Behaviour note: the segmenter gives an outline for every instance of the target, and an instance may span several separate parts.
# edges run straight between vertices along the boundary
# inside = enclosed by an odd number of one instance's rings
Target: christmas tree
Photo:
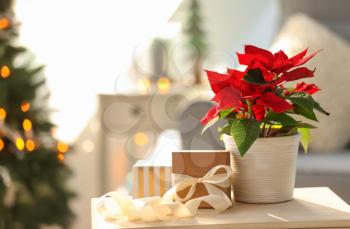
[[[184,26],[184,34],[186,35],[189,45],[195,48],[191,55],[191,59],[194,63],[193,73],[195,79],[194,84],[202,84],[202,62],[206,54],[207,50],[207,45],[205,39],[205,34],[202,28],[202,20],[200,4],[197,0],[190,0],[189,3],[189,9]]]
[[[45,79],[42,72],[44,66],[36,66],[30,53],[24,48],[16,45],[16,39],[18,35],[18,24],[15,19],[12,9],[12,0],[0,0],[0,228],[13,229],[34,229],[39,228],[43,225],[60,225],[63,229],[68,227],[73,218],[73,214],[69,207],[69,200],[73,197],[73,193],[67,188],[66,182],[71,172],[64,162],[64,156],[68,150],[68,146],[56,140],[52,134],[53,124],[49,121],[46,103],[49,93],[45,85]]]

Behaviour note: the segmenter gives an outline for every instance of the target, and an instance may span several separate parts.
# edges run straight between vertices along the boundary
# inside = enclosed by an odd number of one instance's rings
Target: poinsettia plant
[[[330,115],[313,99],[312,95],[320,90],[315,84],[308,84],[304,82],[300,82],[291,87],[284,86],[286,83],[314,76],[315,70],[311,70],[305,67],[300,67],[317,54],[317,52],[307,55],[307,49],[290,58],[281,50],[275,53],[250,45],[246,45],[243,54],[237,53],[238,60],[240,64],[246,66],[245,70],[241,71],[234,69],[227,69],[227,73],[220,73],[212,71],[206,71],[211,88],[215,95],[212,100],[215,104],[201,121],[204,126],[203,132],[220,119],[226,119],[227,123],[220,129],[220,133],[231,135],[234,139],[241,156],[244,155],[258,137],[269,137],[293,135],[299,132],[301,136],[301,142],[306,153],[310,137],[309,129],[315,128],[315,126],[295,119],[295,115],[299,115],[311,120],[318,121],[314,111],[316,110],[326,115]]]

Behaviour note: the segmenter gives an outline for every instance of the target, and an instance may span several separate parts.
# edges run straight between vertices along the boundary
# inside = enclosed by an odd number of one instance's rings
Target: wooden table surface
[[[276,204],[253,204],[235,203],[235,206],[222,213],[217,213],[213,210],[207,209],[201,209],[196,217],[183,219],[174,219],[166,221],[150,223],[134,222],[120,222],[112,224],[104,222],[95,211],[95,207],[96,199],[92,199],[92,229],[106,229],[129,228],[163,228],[167,229],[176,228],[198,228],[202,229],[215,228],[310,228],[350,228],[350,207],[340,198],[328,188],[324,187],[319,187],[315,188],[299,188],[295,189],[293,200],[287,202]]]

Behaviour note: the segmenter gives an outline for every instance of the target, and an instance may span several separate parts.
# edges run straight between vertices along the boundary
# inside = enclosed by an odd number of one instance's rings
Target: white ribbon
[[[102,216],[104,220],[110,221],[129,220],[141,220],[147,222],[162,220],[165,220],[171,217],[179,218],[195,216],[202,201],[207,203],[219,212],[223,211],[232,206],[231,199],[219,187],[223,188],[231,186],[231,176],[232,174],[230,166],[220,165],[213,168],[201,178],[196,178],[182,174],[173,174],[173,177],[175,185],[168,191],[164,194],[163,198],[157,196],[137,199],[133,199],[118,192],[111,192],[101,197],[97,204],[97,212]],[[196,185],[201,182],[205,187],[207,189],[208,195],[192,199],[191,198],[196,190]],[[189,190],[185,197],[181,198],[177,193],[188,188]],[[225,174],[216,174],[221,169],[225,169]]]

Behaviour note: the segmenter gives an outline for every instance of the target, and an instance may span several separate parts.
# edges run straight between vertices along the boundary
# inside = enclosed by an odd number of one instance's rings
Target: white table
[[[316,188],[296,188],[294,194],[294,200],[277,204],[253,204],[235,203],[235,206],[222,213],[217,213],[213,210],[207,209],[201,209],[196,217],[190,218],[151,223],[131,222],[121,222],[113,224],[104,222],[95,211],[96,198],[91,200],[92,208],[92,229],[106,229],[129,228],[163,228],[167,229],[176,228],[197,228],[201,229],[214,228],[350,228],[350,207],[332,191],[328,188],[324,187]]]

